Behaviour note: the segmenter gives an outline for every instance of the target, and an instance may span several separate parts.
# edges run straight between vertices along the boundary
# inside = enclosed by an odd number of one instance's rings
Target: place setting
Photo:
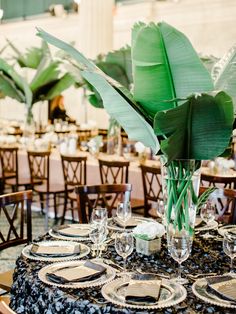
[[[80,259],[86,256],[90,253],[90,249],[88,245],[81,243],[70,241],[43,241],[37,242],[31,244],[24,247],[22,251],[22,255],[27,258],[33,260],[53,262]]]
[[[132,211],[130,202],[121,202],[117,204],[117,209],[115,214],[112,218],[108,218],[107,223],[107,228],[112,231],[124,231],[125,229],[130,230],[131,230],[138,225],[147,222],[153,221],[153,219],[140,216],[136,216],[132,215]]]
[[[58,226],[60,227],[57,226],[49,230],[49,235],[53,237],[54,238],[63,240],[82,241],[87,241],[91,238],[89,237],[91,230],[91,226],[88,224],[79,224],[73,223],[75,224],[69,224]]]
[[[236,231],[226,231],[226,229],[224,233],[223,244],[223,252],[231,259],[230,266],[230,272],[219,276],[214,276],[201,278],[196,280],[192,286],[192,290],[195,295],[204,301],[212,304],[227,308],[232,308],[236,309],[236,274],[234,271],[233,263],[236,255]]]

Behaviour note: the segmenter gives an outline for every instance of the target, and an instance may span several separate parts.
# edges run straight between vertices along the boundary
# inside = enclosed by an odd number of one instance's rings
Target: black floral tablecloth
[[[132,310],[120,307],[107,302],[102,296],[99,287],[83,289],[63,289],[46,285],[39,280],[37,275],[39,270],[48,263],[29,260],[22,256],[18,258],[14,275],[14,282],[11,292],[11,301],[10,305],[16,313],[33,314],[52,314],[57,313],[64,314],[74,314],[87,313],[91,314],[110,313],[134,314],[155,313],[163,313],[167,314],[172,313],[190,314],[195,313],[222,313],[235,314],[236,310],[226,309],[208,304],[195,297],[191,289],[192,281],[186,287],[188,294],[185,301],[173,307],[152,311],[136,310]],[[191,274],[215,272],[219,274],[225,273],[229,271],[229,258],[226,257],[222,249],[222,241],[218,241],[213,238],[205,240],[199,236],[195,238],[191,255],[187,261],[183,263],[183,274],[193,273]],[[161,251],[158,253],[149,257],[138,254],[134,251],[132,255],[128,258],[127,266],[130,270],[134,270],[140,267],[146,271],[168,274],[173,274],[175,270],[176,264],[168,254],[164,239]],[[108,246],[107,250],[103,255],[104,258],[111,259],[117,263],[122,263],[122,258],[117,255],[114,248],[114,243]],[[50,238],[47,234],[44,239]]]

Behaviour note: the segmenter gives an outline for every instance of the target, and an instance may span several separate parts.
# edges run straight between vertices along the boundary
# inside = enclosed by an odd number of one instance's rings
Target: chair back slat
[[[101,182],[103,184],[119,184],[128,183],[128,177],[129,165],[129,161],[111,161],[107,160],[99,159],[99,166]]]
[[[109,218],[112,214],[112,210],[115,208],[118,201],[126,201],[130,200],[130,195],[132,188],[131,184],[101,184],[103,185],[85,186],[79,186],[74,189],[77,195],[78,206],[79,210],[79,219],[81,223],[86,223],[89,221],[92,209],[98,206],[107,207]]]
[[[50,178],[49,179],[50,171],[50,151],[39,152],[33,151],[29,151],[27,152],[28,156],[28,159],[30,172],[31,184],[32,186],[36,185],[39,181],[46,183],[47,188],[47,192],[49,190],[49,186]]]
[[[7,178],[15,178],[16,180],[16,185],[18,185],[18,147],[1,147],[0,152],[0,157],[2,172],[2,177],[3,181]]]
[[[144,165],[146,164],[141,164],[140,167],[141,167],[142,177],[144,196],[144,208],[145,206],[144,213],[146,217],[148,215],[148,211],[150,208],[150,201],[153,202],[157,202],[158,199],[162,199],[162,193],[161,174],[161,170],[159,167],[149,166]]]
[[[17,192],[0,196],[0,215],[1,223],[5,225],[0,231],[0,250],[13,246],[24,243],[29,243],[32,239],[32,230],[31,213],[32,191],[28,189],[28,191]],[[26,233],[25,230],[25,225],[26,227]]]
[[[77,157],[71,156],[69,156],[61,155],[62,167],[63,171],[65,188],[77,186],[86,184],[86,179],[87,175],[86,170],[86,165],[87,157],[75,156]]]

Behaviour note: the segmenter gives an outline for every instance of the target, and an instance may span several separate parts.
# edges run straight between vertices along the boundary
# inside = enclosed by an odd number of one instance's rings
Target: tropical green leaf
[[[116,64],[120,66],[124,71],[126,74],[129,84],[133,83],[132,65],[131,54],[131,47],[129,46],[125,46],[127,47],[122,47],[121,49],[113,51],[108,53],[105,58],[105,62],[110,63]],[[112,77],[118,81],[120,80],[115,77]]]
[[[25,53],[22,53],[11,41],[7,39],[7,41],[9,45],[15,53],[15,57],[14,57],[20,66],[30,68],[37,69],[41,61],[46,54],[50,54],[50,52],[47,43],[43,41],[41,47],[31,47],[27,49]]]
[[[127,88],[129,88],[129,81],[125,71],[120,65],[114,63],[104,62],[97,62],[96,65],[105,73],[109,76],[111,77]]]
[[[200,59],[209,73],[211,73],[213,68],[215,65],[219,60],[220,59],[212,55],[204,55],[200,53],[199,55]]]
[[[65,90],[67,89],[75,83],[75,80],[73,76],[68,73],[66,73],[55,83],[47,93],[45,96],[45,99],[49,99],[50,100],[59,95]]]
[[[24,102],[25,101],[25,97],[21,90],[18,89],[13,80],[6,76],[1,72],[0,73],[0,92],[5,96],[7,96],[17,100],[20,102]]]
[[[168,158],[169,162],[175,159],[193,159],[198,160],[211,159],[223,153],[229,142],[232,132],[232,127],[234,119],[233,110],[233,105],[230,96],[223,92],[219,92],[215,97],[205,94],[197,97],[193,96],[188,99],[185,103],[173,109],[157,113],[155,117],[154,129],[157,135],[163,135],[167,138],[161,142],[161,150]]]
[[[177,98],[185,98],[194,93],[199,92],[205,92],[213,90],[213,84],[210,75],[201,62],[197,54],[186,36],[168,24],[162,22],[157,25],[152,22],[148,25],[141,23],[136,24],[133,29],[132,36],[132,46],[131,50],[133,63],[134,89],[134,99],[139,102],[153,118],[157,111],[173,108],[176,104],[175,102],[164,102]]]
[[[104,107],[110,115],[111,117],[115,118],[118,122],[124,129],[131,139],[142,142],[146,147],[151,147],[155,154],[159,149],[159,145],[156,137],[152,128],[145,120],[141,115],[137,113],[121,95],[108,83],[104,77],[97,73],[93,72],[86,71],[82,71],[83,77],[91,84],[96,87],[96,89],[99,93],[103,101]]]
[[[97,90],[103,100],[103,104],[108,113],[117,120],[127,133],[131,139],[143,142],[144,146],[151,147],[155,154],[159,149],[159,144],[152,128],[146,120],[144,119],[145,115],[142,115],[142,110],[139,110],[139,105],[133,100],[131,95],[128,90],[121,86],[111,78],[107,76],[90,61],[84,57],[81,53],[74,48],[60,40],[41,30],[39,30],[38,35],[48,42],[65,51],[78,62],[78,66],[80,67],[82,76]]]
[[[223,58],[218,61],[215,65],[212,70],[212,76],[214,81],[215,87],[218,90],[223,90],[227,92],[233,99],[234,104],[235,108],[234,110],[236,113],[236,46],[235,44],[223,57]]]
[[[28,105],[26,106],[30,107],[32,103],[32,93],[29,86],[24,78],[17,74],[17,73],[13,68],[13,67],[6,62],[1,58],[0,59],[0,71],[5,74],[3,75],[8,77],[8,79],[12,80],[12,87],[14,84],[17,88],[19,90],[23,93],[25,97],[24,102]]]
[[[39,67],[39,68],[30,85],[32,92],[34,92],[41,87],[52,82],[53,82],[57,81],[60,73],[58,69],[59,63],[58,61],[53,61],[55,62],[51,62],[45,67]]]

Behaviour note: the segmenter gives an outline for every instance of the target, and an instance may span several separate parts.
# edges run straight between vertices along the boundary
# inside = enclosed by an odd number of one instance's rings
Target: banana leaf
[[[129,86],[132,82],[133,84],[132,64],[131,55],[131,47],[129,46],[125,46],[127,47],[122,47],[121,49],[110,52],[106,55],[105,60],[106,63],[111,63],[119,65],[124,71],[126,74]],[[122,84],[117,77],[112,77],[121,83]],[[109,73],[104,72],[109,75]]]
[[[45,100],[46,99],[50,100],[59,95],[65,90],[71,86],[75,83],[75,79],[74,78],[71,74],[67,73],[66,73],[59,79],[57,81],[48,91],[45,96]]]
[[[59,64],[61,64],[57,61],[53,61],[55,62],[50,62],[50,64],[45,67],[46,66],[39,66],[38,70],[32,81],[30,85],[30,87],[33,93],[37,91],[37,89],[38,89],[43,86],[50,83],[50,82],[54,82],[58,80],[60,72],[58,68]]]
[[[212,70],[212,76],[214,81],[215,87],[218,90],[223,90],[227,92],[232,98],[234,103],[234,111],[236,114],[236,46],[235,44],[223,57],[223,58],[218,61],[214,66]]]
[[[175,159],[186,159],[205,160],[212,159],[222,154],[229,143],[232,132],[232,127],[234,119],[233,110],[232,98],[224,92],[219,92],[215,97],[210,95],[204,94],[198,97],[192,96],[182,105],[166,111],[158,112],[155,117],[154,129],[157,135],[165,135],[166,139],[161,142],[161,151],[167,156],[169,162]]]
[[[13,80],[12,80],[7,76],[5,76],[1,71],[0,74],[0,91],[4,98],[5,97],[7,96],[17,100],[20,102],[24,102],[25,101],[25,97],[21,90],[19,89],[18,89]]]
[[[3,80],[0,87],[0,91],[4,94],[6,93],[6,95],[9,96],[9,94],[7,95],[9,91],[9,86],[8,84],[11,80],[11,85],[16,87],[16,96],[17,92],[20,96],[20,93],[24,94],[24,98],[20,101],[26,103],[29,108],[32,102],[32,92],[24,78],[17,74],[17,72],[13,69],[14,68],[1,58],[0,59],[0,71],[5,75],[3,76],[2,77],[2,81],[6,76],[8,81],[4,84],[3,85]],[[6,90],[2,90],[5,86]],[[11,93],[13,92],[12,90]]]
[[[156,154],[159,149],[159,144],[152,128],[141,113],[136,111],[139,107],[137,103],[132,98],[128,90],[127,90],[119,84],[107,76],[93,63],[86,58],[78,51],[73,47],[43,31],[43,30],[38,29],[38,35],[49,43],[50,43],[66,52],[77,61],[81,71],[82,76],[98,91],[103,101],[103,105],[110,115],[116,119],[122,125],[129,136],[132,139],[143,142],[145,146],[151,147]]]
[[[213,84],[210,75],[201,62],[197,54],[186,36],[168,24],[163,22],[158,24],[151,23],[147,25],[143,23],[138,23],[133,27],[131,52],[133,64],[134,90],[134,99],[140,103],[146,111],[153,117],[158,111],[170,109],[178,105],[176,102],[165,102],[177,98],[185,98],[194,93],[199,92],[207,92],[213,90]]]
[[[43,41],[41,47],[32,47],[27,49],[25,53],[22,53],[11,41],[7,39],[7,42],[14,52],[16,56],[14,56],[17,62],[21,67],[25,67],[35,69],[37,69],[40,64],[42,59],[47,53],[49,56],[50,52],[47,43]]]

